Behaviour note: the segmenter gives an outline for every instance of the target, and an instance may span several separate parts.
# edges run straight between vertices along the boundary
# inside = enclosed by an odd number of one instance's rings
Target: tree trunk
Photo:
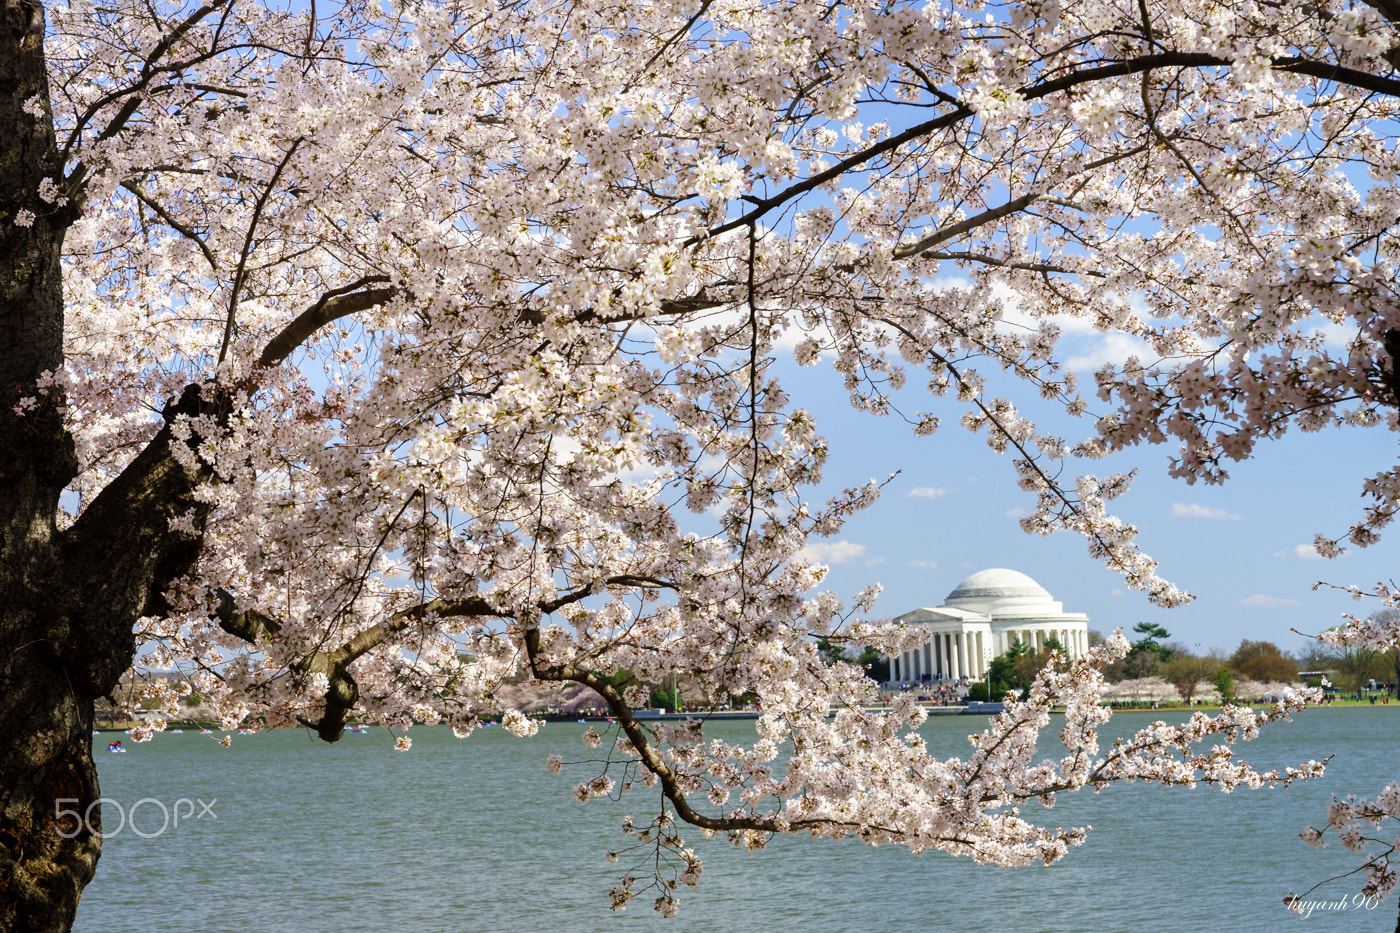
[[[91,880],[100,851],[100,816],[94,807],[92,826],[62,828],[57,806],[85,810],[100,795],[91,753],[93,695],[81,685],[68,683],[61,658],[66,632],[53,610],[57,505],[59,493],[77,471],[72,442],[65,432],[57,398],[17,414],[15,407],[23,397],[33,398],[40,373],[57,370],[62,362],[61,248],[68,219],[36,196],[41,179],[61,177],[48,108],[49,93],[43,60],[43,11],[35,2],[0,0],[0,653],[0,907],[0,930],[65,930],[71,926],[82,889]],[[45,106],[43,119],[24,109],[25,102],[38,99]],[[21,210],[35,215],[25,226]]]
[[[82,890],[93,878],[100,852],[101,812],[94,804],[100,794],[91,750],[92,698],[63,688],[63,668],[50,649],[33,647],[22,649],[4,667],[5,690],[0,709],[7,748],[0,768],[0,892],[0,929],[15,931],[66,931],[72,926]],[[60,810],[86,815],[84,819],[61,815]]]
[[[88,506],[73,527],[61,533],[55,528],[59,496],[78,471],[73,442],[64,426],[62,398],[38,390],[42,375],[62,367],[63,307],[61,256],[65,231],[78,215],[80,192],[65,206],[38,196],[42,180],[64,181],[54,134],[43,46],[44,16],[40,0],[0,0],[0,931],[61,931],[71,928],[83,888],[93,878],[101,847],[100,795],[91,744],[95,699],[109,694],[134,658],[133,624],[141,615],[160,610],[165,587],[195,566],[200,540],[171,533],[169,520],[193,508],[199,520],[205,514],[192,495],[207,470],[184,470],[169,456],[169,427],[162,429],[137,459]],[[193,386],[166,414],[210,412],[214,406]]]
[[[49,92],[43,63],[43,9],[34,3],[5,0],[0,4],[0,387],[0,636],[0,882],[0,930],[65,930],[71,926],[81,891],[92,878],[100,851],[100,815],[94,807],[91,825],[63,827],[58,818],[58,806],[84,811],[100,796],[91,751],[93,696],[79,685],[68,684],[60,655],[64,634],[52,613],[58,495],[77,470],[72,444],[63,427],[57,398],[19,414],[14,409],[22,398],[33,397],[39,375],[62,364],[62,302],[60,256],[67,218],[46,212],[36,192],[43,177],[60,177],[51,121],[24,110],[25,102],[38,99],[47,111]],[[30,225],[17,222],[26,209],[35,215]]]

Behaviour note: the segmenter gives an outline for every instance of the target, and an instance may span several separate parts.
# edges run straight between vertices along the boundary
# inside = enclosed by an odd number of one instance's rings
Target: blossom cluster
[[[1393,830],[1400,819],[1400,784],[1392,782],[1374,799],[1351,797],[1342,800],[1334,796],[1326,811],[1326,822],[1321,830],[1307,826],[1300,836],[1309,846],[1320,847],[1324,846],[1326,834],[1330,832],[1352,853],[1366,852],[1368,844],[1375,843],[1383,849],[1369,853],[1360,867],[1350,874],[1360,873],[1364,879],[1360,894],[1365,898],[1378,900],[1393,891],[1400,880],[1390,860],[1400,845],[1400,837],[1390,836],[1383,838],[1367,834],[1387,825]],[[1284,902],[1295,912],[1301,912],[1304,899],[1315,888],[1301,896],[1289,895]]]

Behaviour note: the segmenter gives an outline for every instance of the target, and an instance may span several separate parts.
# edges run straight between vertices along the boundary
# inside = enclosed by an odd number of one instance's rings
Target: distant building
[[[963,580],[938,608],[921,608],[898,617],[895,621],[927,631],[927,639],[915,648],[889,658],[891,683],[968,679],[977,680],[985,676],[988,664],[1017,640],[1034,650],[1043,648],[1047,639],[1055,638],[1072,660],[1081,656],[1088,648],[1088,616],[1081,613],[1066,613],[1050,593],[1026,575],[1013,570],[997,568],[980,571]]]

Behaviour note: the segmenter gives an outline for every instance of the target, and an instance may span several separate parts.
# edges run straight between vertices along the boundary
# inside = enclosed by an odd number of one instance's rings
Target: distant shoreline
[[[682,721],[690,718],[705,720],[756,720],[761,713],[756,710],[722,710],[657,713],[650,710],[643,710],[634,715],[641,721]],[[1142,713],[1219,712],[1222,708],[1219,704],[1189,706],[1182,704],[1163,705],[1155,708],[1140,706],[1114,706],[1110,705],[1114,713]],[[1400,709],[1400,701],[1373,703],[1348,699],[1307,706],[1304,711],[1321,708],[1346,709]],[[551,722],[610,722],[617,718],[606,714],[550,713],[531,717]],[[932,705],[920,702],[930,716],[967,715],[989,715],[986,711],[970,709],[968,705]],[[205,728],[213,732],[237,732],[237,729],[223,729],[213,722],[198,722],[182,721],[167,724],[166,733],[178,729],[197,732]],[[94,733],[126,733],[138,723],[131,721],[94,725]],[[865,708],[871,712],[887,711],[892,704],[881,704]],[[1063,713],[1063,708],[1055,707],[1054,712]],[[1257,708],[1267,705],[1262,704],[1249,704]]]

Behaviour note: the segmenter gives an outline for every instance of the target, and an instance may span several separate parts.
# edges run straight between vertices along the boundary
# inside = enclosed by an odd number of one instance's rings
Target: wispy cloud
[[[1291,607],[1299,605],[1299,601],[1291,598],[1272,597],[1262,594],[1256,594],[1238,601],[1236,605],[1270,609]]]
[[[832,542],[817,542],[806,544],[797,555],[812,562],[836,565],[866,558],[866,549],[864,545],[843,540]]]
[[[1217,508],[1212,508],[1195,503],[1173,503],[1172,508],[1172,516],[1177,517],[1186,517],[1236,521],[1242,518],[1240,514]]]
[[[949,489],[924,486],[916,486],[909,491],[908,497],[917,498],[935,499],[948,493]]]
[[[1013,507],[1006,510],[1004,514],[1009,517],[1014,518],[1018,518],[1023,517],[1029,514],[1027,510],[1021,507]]]
[[[937,563],[931,560],[925,560],[922,559],[918,560],[910,561],[907,566],[919,569],[926,569],[928,570],[937,569]]]

